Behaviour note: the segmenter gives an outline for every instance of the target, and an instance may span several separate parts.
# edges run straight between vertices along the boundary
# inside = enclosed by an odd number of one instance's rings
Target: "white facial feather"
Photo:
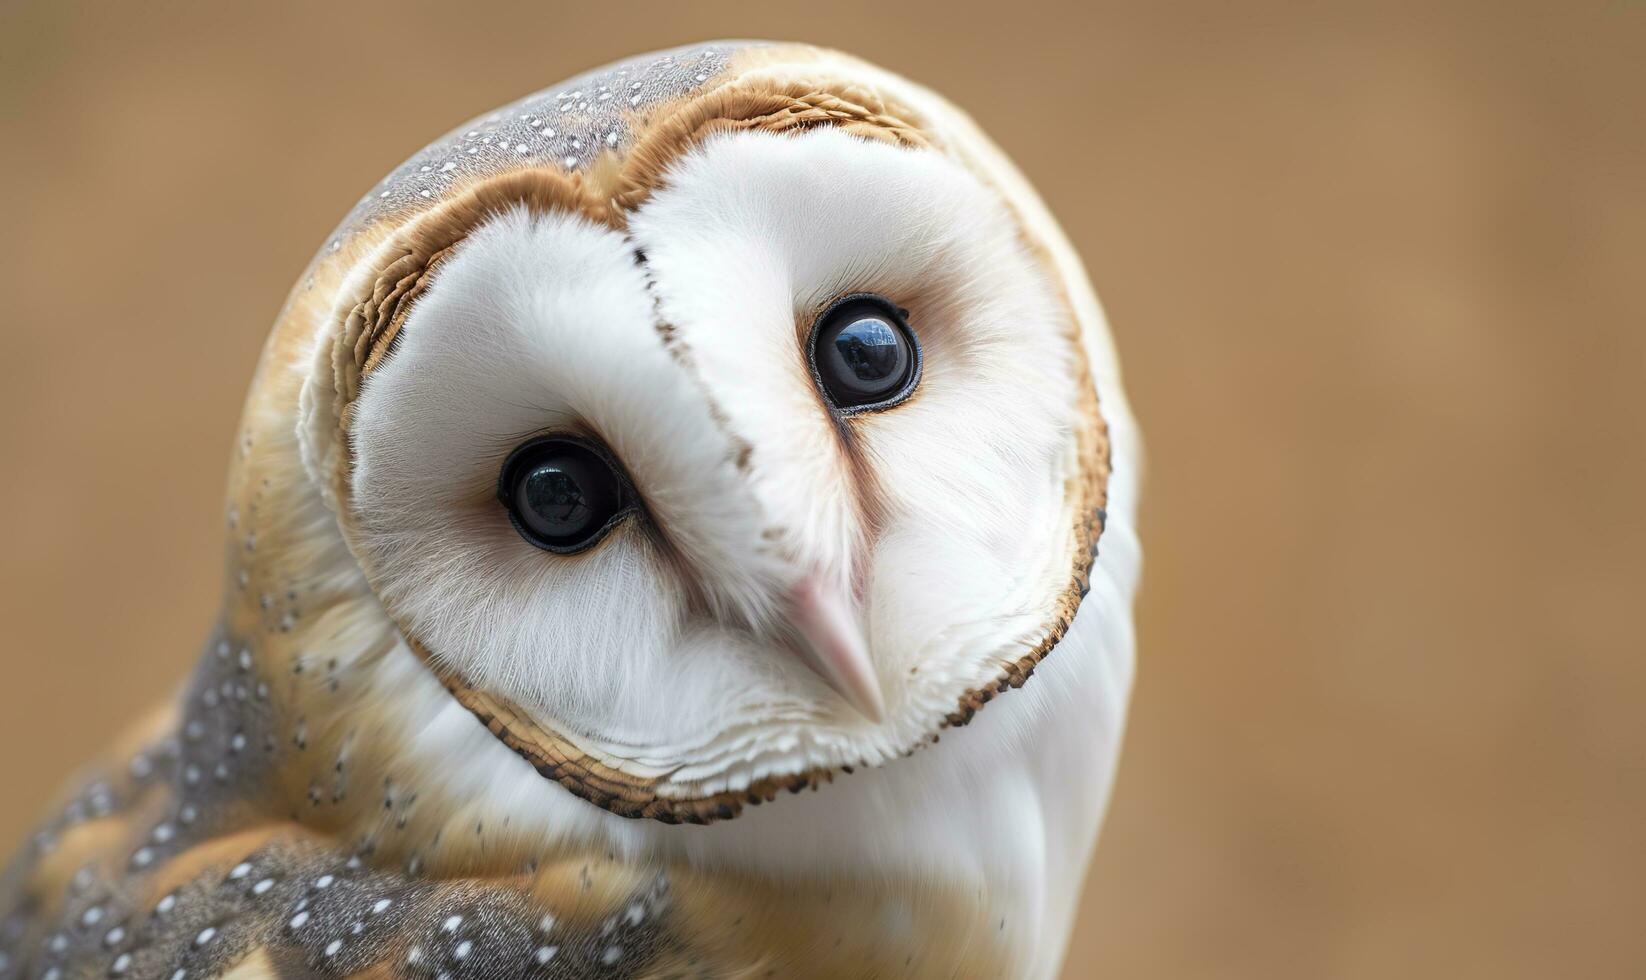
[[[1068,577],[1072,519],[1064,482],[1075,466],[1076,354],[1065,312],[995,195],[948,159],[821,130],[796,137],[749,132],[710,140],[677,162],[663,188],[631,218],[628,238],[573,216],[500,215],[467,238],[412,309],[394,353],[368,380],[355,409],[353,496],[376,588],[426,647],[477,685],[504,694],[639,770],[672,771],[676,784],[711,793],[772,774],[885,761],[918,746],[968,690],[989,683],[1037,640]],[[494,496],[499,469],[508,452],[533,434],[587,431],[605,442],[632,475],[650,517],[623,527],[586,555],[550,555],[521,540]],[[853,466],[808,371],[803,348],[812,319],[834,296],[871,290],[907,307],[924,352],[924,379],[908,404],[851,421]],[[861,613],[891,718],[869,726],[763,629],[786,588],[810,568],[863,584]],[[880,512],[878,534],[865,523],[868,509]]]

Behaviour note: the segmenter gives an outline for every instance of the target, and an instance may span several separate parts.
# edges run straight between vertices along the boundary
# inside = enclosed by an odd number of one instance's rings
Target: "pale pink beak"
[[[845,597],[838,588],[828,585],[820,574],[813,572],[808,574],[790,591],[790,620],[800,637],[802,659],[854,708],[871,721],[879,723],[884,716],[884,700],[861,630]]]

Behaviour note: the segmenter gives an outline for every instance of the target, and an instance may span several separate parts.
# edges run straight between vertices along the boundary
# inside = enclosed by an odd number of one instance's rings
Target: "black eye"
[[[594,545],[623,516],[634,509],[633,494],[615,462],[603,450],[581,440],[553,436],[526,443],[510,454],[502,469],[497,492],[515,527],[528,542],[555,553],[574,553]]]
[[[844,413],[892,407],[905,399],[918,383],[921,366],[920,348],[901,311],[888,300],[872,294],[857,294],[837,300],[826,309],[813,327],[808,354],[818,385],[834,407]]]

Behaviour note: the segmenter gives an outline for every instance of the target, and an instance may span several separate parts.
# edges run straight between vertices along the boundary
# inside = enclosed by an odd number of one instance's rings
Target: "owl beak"
[[[880,723],[884,715],[884,699],[863,635],[843,594],[826,584],[822,575],[812,572],[803,577],[790,593],[790,620],[799,635],[802,659],[854,708],[871,721]]]

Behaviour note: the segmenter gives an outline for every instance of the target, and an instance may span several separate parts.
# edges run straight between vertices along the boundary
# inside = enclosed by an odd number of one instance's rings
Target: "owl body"
[[[1057,970],[1114,771],[1131,680],[1138,444],[1101,314],[1077,260],[1034,193],[967,119],[932,94],[847,56],[802,46],[721,43],[644,56],[528,97],[434,142],[363,199],[312,263],[277,319],[249,396],[231,467],[222,616],[177,704],[152,718],[104,760],[26,846],[0,884],[0,977],[521,976],[1053,976]]]

